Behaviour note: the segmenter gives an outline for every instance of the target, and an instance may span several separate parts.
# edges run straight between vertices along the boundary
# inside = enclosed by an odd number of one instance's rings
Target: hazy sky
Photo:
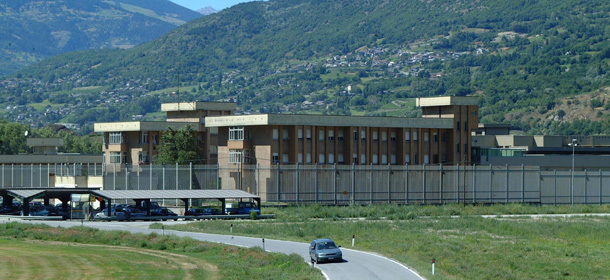
[[[195,11],[205,7],[211,6],[213,9],[220,10],[232,6],[239,3],[252,1],[254,0],[170,0],[173,2],[180,5]]]

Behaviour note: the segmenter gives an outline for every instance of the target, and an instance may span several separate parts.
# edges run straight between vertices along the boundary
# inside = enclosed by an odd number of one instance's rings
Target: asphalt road
[[[414,280],[425,279],[412,270],[397,262],[372,253],[342,248],[344,261],[340,263],[325,263],[314,265],[323,272],[327,278],[332,280],[375,279],[391,280],[395,279],[408,280]],[[154,232],[161,234],[169,234],[182,237],[189,237],[198,240],[245,247],[263,247],[263,240],[259,238],[188,232],[169,230],[149,229],[150,222],[84,222],[83,225],[102,230],[119,230],[148,234]],[[278,252],[288,254],[295,253],[302,256],[306,262],[309,262],[308,248],[309,244],[295,242],[265,239],[264,244],[264,250],[271,252]],[[29,223],[42,223],[54,226],[68,227],[81,225],[81,222],[61,221],[21,221]],[[174,224],[183,222],[163,222],[167,224]]]

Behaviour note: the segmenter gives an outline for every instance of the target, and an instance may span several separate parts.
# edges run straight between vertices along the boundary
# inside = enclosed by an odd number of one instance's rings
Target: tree
[[[176,164],[174,163],[183,164],[199,160],[201,153],[201,145],[198,144],[195,136],[195,132],[192,127],[189,125],[183,129],[178,130],[170,129],[161,136],[161,143],[158,148],[159,153],[156,157],[156,163],[163,164]]]

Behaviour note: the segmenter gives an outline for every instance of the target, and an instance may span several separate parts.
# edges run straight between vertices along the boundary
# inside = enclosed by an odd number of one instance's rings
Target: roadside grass
[[[0,279],[49,279],[57,277],[75,279],[244,279],[324,279],[320,272],[312,269],[296,254],[288,255],[264,252],[259,248],[250,249],[197,241],[192,239],[158,234],[133,234],[122,231],[103,231],[86,227],[58,228],[41,225],[13,223],[0,224],[0,271]],[[43,276],[50,271],[58,272],[50,277]]]
[[[583,213],[610,213],[609,205],[597,206],[535,206],[514,204],[485,206],[465,206],[456,204],[440,206],[415,206],[381,205],[337,207],[315,205],[309,206],[264,209],[264,214],[273,213],[278,216],[276,220],[208,221],[172,226],[171,229],[228,234],[233,223],[233,234],[266,238],[308,242],[316,238],[330,237],[345,248],[351,248],[352,235],[357,236],[354,249],[375,252],[407,264],[429,279],[603,279],[610,275],[610,218],[590,216],[586,217],[520,218],[484,218],[477,215]],[[431,261],[436,258],[436,274],[431,276]]]

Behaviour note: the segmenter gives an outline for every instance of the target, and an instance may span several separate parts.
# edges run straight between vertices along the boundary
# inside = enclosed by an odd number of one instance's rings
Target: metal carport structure
[[[103,211],[106,205],[112,205],[112,201],[115,200],[130,199],[135,201],[137,207],[142,207],[143,202],[145,203],[145,207],[147,210],[147,215],[150,215],[150,201],[153,199],[179,199],[183,201],[185,205],[185,213],[189,207],[189,199],[216,199],[222,202],[222,215],[226,214],[225,210],[226,206],[226,199],[251,199],[255,201],[260,212],[260,197],[241,190],[95,190],[90,193],[103,199],[101,210]],[[108,211],[110,216],[111,211]]]
[[[22,208],[23,216],[28,216],[30,211],[29,203],[33,200],[39,198],[43,198],[44,202],[44,205],[49,205],[49,199],[54,198],[58,199],[62,202],[63,208],[70,207],[68,203],[71,199],[71,194],[86,194],[98,189],[84,188],[23,188],[19,189],[0,189],[0,194],[3,198],[3,206],[11,205],[14,198],[20,199],[23,203]]]

